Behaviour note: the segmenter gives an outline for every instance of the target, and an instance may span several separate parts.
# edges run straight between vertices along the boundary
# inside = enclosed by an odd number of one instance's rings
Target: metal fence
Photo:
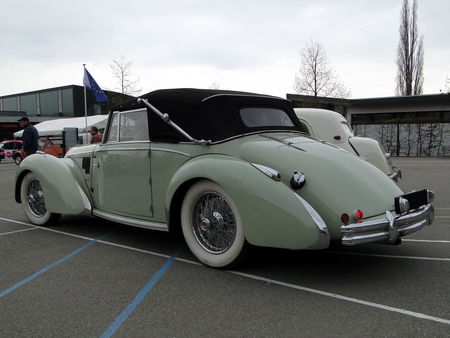
[[[384,147],[386,151],[390,153],[394,156],[450,156],[450,123],[398,123],[394,124],[356,124],[352,126],[356,136],[369,137],[375,139]]]

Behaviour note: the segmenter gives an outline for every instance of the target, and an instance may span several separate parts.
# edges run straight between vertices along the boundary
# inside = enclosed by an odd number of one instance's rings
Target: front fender
[[[198,157],[187,162],[178,170],[170,181],[166,201],[166,207],[169,211],[171,202],[177,191],[186,182],[201,179],[208,179],[220,185],[230,194],[237,206],[244,226],[244,231],[247,241],[252,245],[293,249],[318,248],[318,243],[324,238],[317,225],[304,205],[294,192],[282,182],[273,180],[255,168],[249,163],[235,158],[223,155],[207,155]],[[329,246],[327,241],[322,247]]]
[[[26,157],[22,162],[16,174],[15,185],[15,197],[17,202],[21,204],[20,193],[20,189],[23,178],[28,172],[32,172],[37,175],[43,191],[47,210],[54,213],[69,214],[78,214],[84,211],[89,203],[88,199],[78,183],[75,179],[72,171],[76,170],[74,162],[70,159],[60,159],[50,155],[44,154],[37,154]]]

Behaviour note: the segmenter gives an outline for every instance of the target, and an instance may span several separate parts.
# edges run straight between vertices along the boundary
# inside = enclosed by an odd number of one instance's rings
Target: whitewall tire
[[[34,225],[47,226],[54,224],[60,216],[60,214],[52,213],[46,209],[44,195],[38,177],[32,172],[28,172],[25,176],[22,181],[20,193],[22,207],[27,217]]]
[[[238,208],[229,194],[220,185],[208,180],[203,180],[194,184],[188,191],[184,198],[181,211],[181,222],[183,234],[187,244],[192,253],[204,264],[211,267],[220,268],[228,268],[238,263],[244,255],[246,247],[246,242],[243,227]]]

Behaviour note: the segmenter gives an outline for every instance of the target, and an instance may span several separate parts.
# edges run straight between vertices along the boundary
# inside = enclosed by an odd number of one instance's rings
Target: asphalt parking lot
[[[293,251],[255,248],[246,264],[236,271],[219,271],[200,265],[185,247],[182,238],[108,222],[86,216],[63,216],[57,225],[47,229],[32,226],[13,199],[13,183],[16,167],[13,163],[0,162],[0,324],[2,337],[90,337],[94,336],[167,337],[213,336],[218,337],[328,337],[345,336],[402,337],[407,336],[450,337],[450,159],[394,158],[393,163],[402,169],[404,176],[399,185],[406,191],[427,187],[435,191],[436,220],[432,225],[408,237],[400,246],[368,245],[347,248],[338,246],[322,251]]]

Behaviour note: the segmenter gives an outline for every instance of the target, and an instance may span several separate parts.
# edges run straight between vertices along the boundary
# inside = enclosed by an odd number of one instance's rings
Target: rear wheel
[[[21,201],[23,209],[26,215],[31,222],[36,225],[47,226],[54,224],[59,218],[61,214],[51,213],[46,209],[44,196],[41,185],[37,176],[32,172],[28,172],[25,176],[22,182],[21,187]]]
[[[231,196],[221,187],[212,181],[202,180],[193,185],[187,193],[183,201],[181,215],[182,230],[187,244],[192,252],[203,264],[217,268],[229,268],[240,262],[244,255],[246,247],[246,243],[241,219],[237,208]]]

